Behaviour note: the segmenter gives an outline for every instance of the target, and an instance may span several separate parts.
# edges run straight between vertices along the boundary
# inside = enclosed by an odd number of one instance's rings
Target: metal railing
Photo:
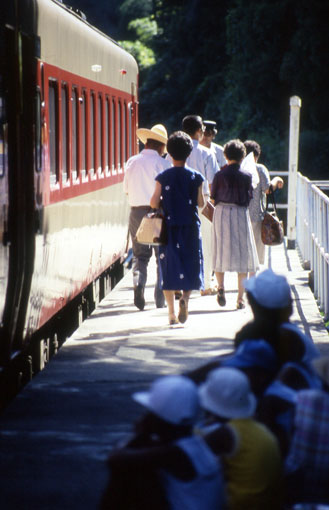
[[[303,268],[311,270],[314,281],[314,295],[317,301],[320,311],[323,312],[325,320],[329,320],[329,233],[328,229],[329,221],[329,199],[319,186],[324,189],[329,189],[329,181],[311,181],[298,172],[297,177],[296,218],[296,242],[303,261]]]

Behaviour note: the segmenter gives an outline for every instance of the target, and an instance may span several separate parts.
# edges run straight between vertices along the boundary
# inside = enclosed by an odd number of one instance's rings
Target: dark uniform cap
[[[215,128],[217,127],[217,123],[214,121],[208,120],[204,120],[203,123],[206,127],[211,128]]]
[[[217,128],[216,130],[217,124],[215,121],[208,120],[204,120],[203,123],[205,127],[205,129],[209,132],[213,132],[211,133],[217,134]]]

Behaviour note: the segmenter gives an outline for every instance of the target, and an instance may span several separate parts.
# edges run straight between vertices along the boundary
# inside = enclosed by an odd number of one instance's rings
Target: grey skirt
[[[230,204],[218,203],[215,208],[212,227],[212,238],[213,270],[217,272],[237,272],[241,273],[256,272],[259,267],[259,263],[255,241],[248,208]]]

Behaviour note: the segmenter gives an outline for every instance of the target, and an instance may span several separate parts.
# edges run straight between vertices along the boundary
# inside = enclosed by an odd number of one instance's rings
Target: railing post
[[[288,249],[295,249],[296,233],[296,201],[298,161],[299,135],[299,123],[300,117],[301,99],[297,96],[292,96],[290,99],[290,117],[289,140],[289,167],[288,190],[288,214],[287,227]]]

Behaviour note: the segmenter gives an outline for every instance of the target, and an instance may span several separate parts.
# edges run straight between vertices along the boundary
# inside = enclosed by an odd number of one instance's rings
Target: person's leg
[[[129,231],[131,236],[133,253],[132,267],[134,291],[134,304],[141,310],[143,310],[145,305],[144,293],[147,277],[147,267],[152,254],[152,247],[138,243],[135,239],[136,233],[144,215],[146,214],[149,209],[148,207],[142,207],[140,208],[132,208],[129,217]]]
[[[225,306],[226,304],[225,292],[224,287],[224,277],[225,273],[223,272],[219,272],[215,271],[215,274],[218,285],[217,300],[218,304],[221,306]]]
[[[191,292],[192,291],[185,291],[184,289],[182,296],[179,301],[179,311],[178,318],[179,322],[184,323],[185,323],[188,317],[188,303]]]
[[[169,325],[170,324],[175,324],[178,322],[175,314],[174,305],[174,291],[172,290],[163,290],[163,293],[167,304],[168,310]]]
[[[247,277],[247,273],[238,273],[238,288],[237,307],[239,309],[241,309],[245,307],[245,304],[243,299],[244,291],[245,290],[244,287],[243,282],[246,278]]]
[[[157,308],[161,308],[165,307],[165,300],[163,292],[161,288],[160,264],[159,259],[159,249],[158,247],[154,247],[154,252],[156,260],[156,279],[154,291],[154,298],[156,305]]]

